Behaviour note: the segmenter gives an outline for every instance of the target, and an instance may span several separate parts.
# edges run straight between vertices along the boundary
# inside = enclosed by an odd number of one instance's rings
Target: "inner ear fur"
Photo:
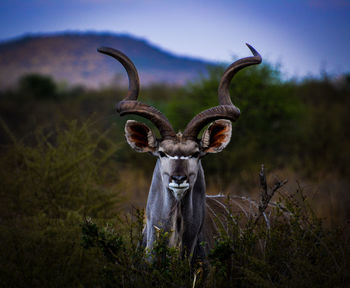
[[[217,153],[223,150],[227,146],[230,141],[232,132],[232,126],[229,120],[220,119],[215,121],[207,128],[203,134],[201,141],[201,145],[204,152],[209,153]]]
[[[125,128],[125,133],[126,139],[129,144],[135,151],[140,152],[153,152],[156,150],[157,146],[157,142],[155,137],[152,131],[146,124],[132,120],[128,120],[126,123]]]

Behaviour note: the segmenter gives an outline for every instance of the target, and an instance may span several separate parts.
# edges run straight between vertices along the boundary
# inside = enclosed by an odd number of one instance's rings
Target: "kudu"
[[[230,82],[235,74],[242,69],[248,66],[261,63],[262,59],[260,55],[254,48],[247,44],[253,55],[236,61],[227,68],[223,75],[218,88],[218,97],[219,105],[201,112],[190,121],[183,132],[176,133],[167,118],[159,111],[153,107],[137,101],[139,92],[139,79],[137,71],[131,60],[121,52],[112,48],[102,47],[97,50],[114,58],[122,64],[127,72],[129,80],[129,87],[127,97],[115,105],[117,112],[122,116],[129,114],[139,115],[151,121],[159,131],[161,138],[157,139],[150,128],[145,124],[131,120],[127,121],[125,127],[126,140],[133,149],[138,152],[149,152],[158,158],[155,167],[147,201],[146,214],[147,218],[143,236],[143,245],[151,251],[156,237],[156,230],[160,229],[170,232],[169,246],[181,248],[182,255],[198,258],[204,258],[207,252],[201,243],[207,241],[205,230],[206,198],[206,190],[204,174],[200,159],[208,153],[216,153],[222,151],[230,141],[232,128],[231,123],[237,120],[241,112],[231,101],[229,91]],[[201,139],[197,138],[202,129],[209,123],[211,123],[203,133]]]

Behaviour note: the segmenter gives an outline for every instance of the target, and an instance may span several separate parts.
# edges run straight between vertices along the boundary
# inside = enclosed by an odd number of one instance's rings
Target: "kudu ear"
[[[129,144],[135,151],[140,152],[153,152],[156,150],[157,146],[157,141],[151,129],[146,125],[140,122],[138,122],[133,120],[129,120],[126,122],[125,129],[125,133],[126,139]]]
[[[210,153],[216,153],[220,152],[227,146],[230,141],[232,132],[232,126],[230,121],[221,119],[215,121],[211,124],[209,126],[202,135],[201,144],[203,152]]]

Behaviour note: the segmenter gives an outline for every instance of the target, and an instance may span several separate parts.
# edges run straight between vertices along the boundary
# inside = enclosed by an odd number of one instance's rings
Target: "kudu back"
[[[137,101],[139,92],[139,79],[137,71],[133,63],[126,55],[119,51],[111,48],[102,47],[97,50],[114,58],[122,64],[127,72],[129,80],[129,87],[127,96],[115,106],[117,111],[121,116],[129,114],[139,115],[151,121],[159,131],[161,138],[157,139],[151,129],[143,123],[128,120],[125,126],[126,140],[133,149],[138,152],[148,152],[158,158],[154,170],[147,202],[146,213],[147,218],[143,236],[143,245],[151,252],[156,235],[158,229],[170,232],[169,246],[181,248],[181,254],[196,258],[204,258],[207,253],[208,245],[201,245],[202,242],[211,243],[205,226],[206,208],[206,190],[204,174],[200,159],[209,153],[217,153],[223,150],[230,141],[232,128],[231,123],[236,121],[240,115],[240,110],[230,101],[229,86],[234,75],[242,69],[248,66],[261,63],[261,56],[254,48],[247,44],[253,55],[236,61],[227,68],[223,75],[218,88],[218,99],[219,105],[203,111],[195,116],[188,124],[182,133],[176,133],[168,120],[162,113],[152,106]],[[210,124],[203,133],[201,139],[197,139],[200,132],[209,122]]]

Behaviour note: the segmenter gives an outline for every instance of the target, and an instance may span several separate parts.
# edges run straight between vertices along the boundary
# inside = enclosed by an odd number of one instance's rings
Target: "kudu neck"
[[[185,229],[190,229],[188,225],[184,229],[183,223],[193,223],[198,216],[197,214],[203,214],[205,205],[205,190],[206,190],[204,174],[201,163],[199,161],[198,173],[196,179],[192,188],[188,190],[182,199],[178,200],[172,195],[172,191],[167,187],[168,183],[163,183],[161,172],[160,162],[158,159],[154,172],[148,201],[152,203],[157,202],[157,209],[160,213],[163,220],[162,222],[166,224],[164,228],[169,231],[173,231],[178,234],[176,238],[181,239]]]

